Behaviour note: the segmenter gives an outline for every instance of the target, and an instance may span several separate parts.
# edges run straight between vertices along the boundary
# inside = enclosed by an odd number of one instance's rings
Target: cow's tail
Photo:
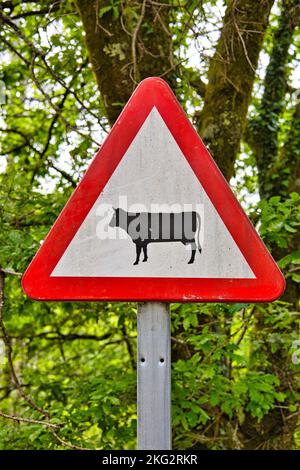
[[[200,238],[201,222],[201,218],[197,211],[196,213],[197,221],[197,247],[200,253],[202,252],[202,248],[200,242]]]

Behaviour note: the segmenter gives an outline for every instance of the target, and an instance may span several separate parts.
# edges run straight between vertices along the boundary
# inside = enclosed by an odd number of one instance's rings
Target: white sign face
[[[111,277],[200,278],[240,278],[251,279],[256,278],[254,274],[210,200],[156,108],[153,108],[105,187],[52,272],[51,277]]]

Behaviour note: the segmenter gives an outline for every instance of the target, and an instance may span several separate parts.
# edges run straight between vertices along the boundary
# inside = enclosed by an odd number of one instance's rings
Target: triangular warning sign
[[[285,284],[282,274],[240,206],[225,180],[166,83],[158,78],[150,78],[143,81],[137,88],[35,257],[23,277],[23,288],[30,297],[41,300],[151,300],[174,301],[272,301],[282,294]]]

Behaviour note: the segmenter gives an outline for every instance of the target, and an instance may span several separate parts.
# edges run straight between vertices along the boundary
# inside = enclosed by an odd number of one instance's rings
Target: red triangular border
[[[140,83],[95,157],[83,178],[68,202],[23,276],[22,285],[28,296],[37,300],[100,300],[148,301],[153,300],[186,302],[203,301],[227,302],[232,301],[273,301],[284,292],[285,282],[279,269],[236,199],[229,186],[179,104],[169,87],[162,79],[153,77],[147,79]],[[148,278],[50,277],[51,273],[111,176],[154,105],[157,108],[173,136],[244,256],[257,279],[157,278]]]

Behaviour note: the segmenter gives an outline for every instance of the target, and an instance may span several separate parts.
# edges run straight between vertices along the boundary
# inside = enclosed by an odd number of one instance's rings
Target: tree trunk
[[[270,11],[274,0],[230,0],[223,21],[223,26],[214,57],[212,58],[208,75],[209,82],[206,90],[204,108],[200,114],[198,126],[200,135],[212,154],[227,180],[231,178],[234,172],[234,165],[245,126],[247,113],[254,81],[259,56],[268,22]]]
[[[275,32],[273,46],[264,81],[264,91],[257,115],[250,122],[247,128],[246,139],[254,153],[258,168],[259,186],[260,195],[264,198],[280,195],[283,200],[293,191],[300,193],[300,185],[299,181],[300,173],[300,107],[299,102],[295,109],[290,130],[283,148],[279,150],[278,136],[281,124],[280,119],[286,103],[289,56],[288,52],[293,39],[293,34],[299,20],[299,0],[283,0],[278,26]],[[294,308],[299,309],[299,284],[288,279],[284,299],[292,304]],[[275,259],[280,259],[289,253],[298,250],[300,246],[300,234],[296,233],[289,245],[288,249],[282,249],[276,245],[272,247],[272,253]]]
[[[281,177],[281,182],[285,182],[285,194],[289,194],[293,192],[300,194],[300,100],[296,106],[293,115],[292,124],[285,143],[280,153],[279,159],[280,163],[279,174]],[[284,299],[291,303],[293,307],[298,312],[300,308],[299,302],[300,296],[300,284],[288,278]],[[300,250],[300,230],[298,230],[291,239],[287,251],[279,250],[278,256],[281,258],[289,253],[292,253]],[[297,267],[291,264],[288,269]]]
[[[173,46],[172,38],[169,26],[169,6],[166,0],[155,3],[144,1],[139,4],[131,0],[127,0],[114,9],[110,1],[84,0],[76,0],[76,4],[81,17],[85,33],[87,49],[109,123],[113,124],[139,81],[149,76],[164,76],[171,86],[175,85],[174,75]]]
[[[261,197],[267,199],[273,196],[280,195],[282,200],[286,199],[292,191],[300,192],[300,104],[296,105],[290,129],[285,143],[280,150],[278,140],[281,124],[280,119],[286,105],[286,100],[289,57],[288,52],[293,39],[293,34],[298,21],[299,0],[283,0],[278,25],[274,35],[273,48],[271,54],[264,81],[264,92],[258,110],[258,114],[250,122],[247,128],[246,138],[255,156],[258,168],[259,189]],[[274,449],[293,449],[295,445],[294,435],[299,416],[288,411],[289,397],[286,402],[282,404],[282,408],[274,409],[264,416],[260,424],[256,423],[248,415],[241,429],[247,449],[259,448]],[[280,378],[280,389],[288,398],[297,388],[297,376],[293,369],[289,352],[283,346],[274,353],[268,341],[268,326],[264,311],[260,313],[257,319],[256,332],[256,340],[262,343],[265,356],[269,365],[269,371]],[[299,284],[288,278],[286,290],[282,299],[291,304],[291,313],[299,309]],[[272,246],[272,253],[276,260],[300,248],[300,235],[299,230],[291,239],[288,248],[280,248],[276,245]],[[295,320],[285,327],[283,332],[286,336],[297,330],[297,316],[291,316]]]
[[[287,195],[287,188],[286,179],[280,170],[281,163],[278,159],[278,136],[280,128],[280,117],[286,105],[285,97],[287,90],[287,84],[289,57],[288,51],[293,39],[293,35],[296,25],[296,7],[299,6],[299,0],[283,0],[282,7],[278,27],[274,35],[274,41],[269,63],[266,73],[264,83],[264,93],[259,108],[258,115],[250,121],[247,133],[247,140],[254,152],[258,169],[259,185],[260,195],[265,198],[278,194]]]

